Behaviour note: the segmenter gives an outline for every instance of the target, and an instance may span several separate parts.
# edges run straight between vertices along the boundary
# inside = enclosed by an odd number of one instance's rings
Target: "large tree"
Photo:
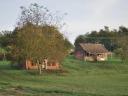
[[[62,33],[60,33],[58,25],[60,23],[54,19],[53,21],[52,19],[57,17],[55,16],[54,18],[54,15],[50,14],[49,10],[47,8],[40,6],[37,4],[31,4],[29,7],[29,8],[22,7],[22,10],[20,20],[17,27],[14,31],[13,33],[16,34],[16,39],[15,37],[16,45],[13,52],[19,61],[26,60],[24,59],[29,59],[36,62],[37,63],[42,62],[44,58],[48,58],[49,60],[53,60],[59,62],[61,62],[63,59],[67,54],[70,48],[70,42],[64,37]]]
[[[24,59],[25,58],[36,60],[36,59],[41,60],[43,59],[41,58],[48,57],[50,59],[52,59],[60,61],[64,58],[62,57],[65,56],[67,52],[70,47],[71,46],[65,46],[67,41],[66,40],[56,27],[52,26],[36,26],[32,24],[28,24],[23,27],[14,31],[17,32],[17,39],[16,37],[17,44],[16,42],[17,49],[19,49],[20,54],[19,54],[20,56],[19,57]]]

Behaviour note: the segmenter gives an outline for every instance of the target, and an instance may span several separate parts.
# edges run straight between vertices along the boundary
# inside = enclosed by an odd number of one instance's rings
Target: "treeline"
[[[99,31],[92,31],[89,33],[87,33],[83,35],[79,35],[76,39],[74,45],[77,46],[77,44],[82,43],[100,43],[104,45],[109,51],[113,52],[118,56],[122,58],[120,59],[127,59],[128,55],[128,28],[123,26],[121,26],[117,29],[110,30],[109,27],[105,26],[104,29],[100,29]]]

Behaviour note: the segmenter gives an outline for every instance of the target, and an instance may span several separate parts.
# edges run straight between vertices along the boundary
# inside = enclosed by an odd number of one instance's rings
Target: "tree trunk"
[[[42,73],[42,67],[38,60],[37,59],[37,63],[39,72],[40,76]]]

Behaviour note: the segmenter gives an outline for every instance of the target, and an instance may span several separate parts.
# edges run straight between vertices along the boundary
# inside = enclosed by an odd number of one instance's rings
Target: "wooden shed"
[[[59,63],[54,61],[51,61],[46,63],[40,64],[42,67],[42,69],[49,70],[58,70],[60,66],[59,67]],[[26,62],[25,62],[23,67],[28,70],[31,69],[38,69],[38,64],[33,63],[31,60],[26,60]]]
[[[75,51],[74,54],[77,59],[79,59],[87,61],[103,61],[107,60],[108,56],[108,52],[109,52],[105,47],[104,45],[100,44],[86,43],[79,43],[81,44],[77,44],[79,45],[75,47]]]

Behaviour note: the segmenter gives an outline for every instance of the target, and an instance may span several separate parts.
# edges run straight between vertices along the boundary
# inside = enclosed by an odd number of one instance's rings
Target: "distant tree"
[[[120,26],[119,28],[118,35],[122,36],[127,35],[128,35],[128,28],[124,27],[125,26]]]
[[[115,43],[116,42],[118,46],[118,47],[115,51],[116,55],[118,56],[123,60],[128,60],[128,28],[124,27],[125,26],[120,26],[119,29],[116,39]]]
[[[13,39],[14,35],[13,37],[12,31],[2,31],[0,35],[0,47],[4,50],[6,50],[2,52],[5,52],[1,55],[4,57],[1,57],[5,59],[6,58],[8,60],[12,59],[11,58],[11,52],[12,48],[14,45],[15,41]]]
[[[78,36],[75,41],[75,45],[79,44],[80,43],[100,43],[104,45],[105,45],[105,46],[109,51],[113,51],[116,47],[116,43],[115,45],[114,41],[116,34],[117,33],[113,30],[109,30],[109,27],[105,26],[104,29],[99,30],[101,31],[92,31],[89,33],[82,35]]]
[[[118,38],[117,42],[118,46],[118,47],[115,51],[116,55],[118,56],[123,60],[128,60],[128,36],[125,36]]]
[[[85,40],[87,40],[85,35],[79,35],[75,40],[75,41],[74,45],[76,46],[80,43],[84,43],[88,41]]]
[[[12,31],[2,31],[0,35],[0,46],[2,47],[6,47],[12,44],[13,41],[11,37],[12,37]]]

